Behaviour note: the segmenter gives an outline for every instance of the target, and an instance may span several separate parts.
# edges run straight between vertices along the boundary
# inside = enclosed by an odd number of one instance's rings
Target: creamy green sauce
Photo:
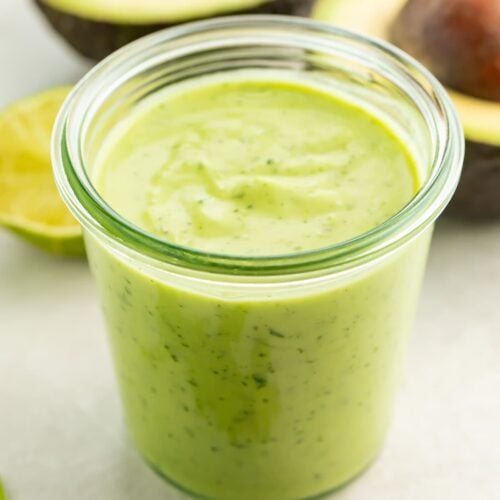
[[[89,260],[101,294],[129,430],[139,449],[153,467],[180,486],[205,497],[227,500],[293,500],[317,495],[343,484],[364,469],[378,452],[386,430],[406,336],[411,324],[430,235],[429,231],[389,259],[347,281],[267,290],[249,298],[250,291],[211,291],[155,275],[135,261],[116,254],[91,234],[86,235]],[[386,124],[362,108],[304,83],[264,76],[206,80],[168,92],[143,104],[111,134],[97,161],[96,182],[100,193],[115,210],[142,228],[175,243],[209,251],[247,255],[284,253],[320,247],[353,237],[388,219],[411,199],[418,186],[415,164],[403,144]]]
[[[96,183],[105,200],[124,217],[157,236],[177,244],[211,252],[239,255],[279,254],[319,248],[352,238],[382,223],[402,208],[415,195],[418,185],[414,162],[399,138],[381,121],[358,106],[340,99],[318,88],[298,82],[286,82],[262,78],[252,80],[210,81],[203,86],[189,87],[161,95],[125,122],[100,158]]]

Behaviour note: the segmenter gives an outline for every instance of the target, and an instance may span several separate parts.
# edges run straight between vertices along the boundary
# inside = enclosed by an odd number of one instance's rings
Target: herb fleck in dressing
[[[344,483],[368,465],[378,451],[386,428],[406,333],[410,327],[429,237],[422,237],[378,268],[342,284],[267,294],[251,299],[218,296],[162,282],[105,249],[98,241],[86,235],[89,258],[103,301],[129,429],[140,451],[158,471],[187,489],[210,498],[233,500],[288,500],[316,495]],[[405,146],[389,127],[363,109],[305,83],[267,78],[265,74],[260,78],[205,79],[147,101],[111,134],[96,170],[96,184],[103,197],[118,212],[146,230],[171,241],[207,251],[249,255],[275,254],[324,246],[353,237],[381,223],[408,202],[418,189],[415,165]]]

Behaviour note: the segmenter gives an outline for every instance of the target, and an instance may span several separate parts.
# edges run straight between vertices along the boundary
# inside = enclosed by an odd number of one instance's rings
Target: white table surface
[[[0,231],[0,472],[10,500],[170,500],[181,497],[161,481],[140,461],[125,437],[107,346],[93,285],[85,262],[51,257],[32,249],[5,231]],[[466,223],[443,219],[437,227],[403,385],[388,443],[376,464],[358,481],[334,497],[338,500],[500,500],[500,223]],[[51,85],[75,81],[89,66],[50,32],[28,0],[0,0],[0,105]]]

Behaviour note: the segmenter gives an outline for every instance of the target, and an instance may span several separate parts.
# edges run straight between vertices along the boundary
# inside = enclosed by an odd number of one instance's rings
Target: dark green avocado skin
[[[41,0],[33,0],[50,24],[77,52],[93,60],[99,61],[117,49],[140,37],[174,25],[172,24],[116,24],[87,19],[60,11],[46,4]],[[268,14],[299,15],[308,16],[315,0],[270,0],[257,8],[231,12],[230,15],[243,14]],[[188,21],[200,20],[200,18],[193,18]]]
[[[492,145],[466,140],[464,167],[458,188],[447,209],[447,213],[465,218],[500,218],[500,146]]]

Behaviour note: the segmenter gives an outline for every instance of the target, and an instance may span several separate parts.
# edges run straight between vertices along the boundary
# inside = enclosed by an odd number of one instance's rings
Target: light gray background
[[[141,463],[125,438],[106,342],[93,287],[85,262],[49,257],[29,247],[4,231],[0,231],[0,472],[11,500],[171,500],[179,497]],[[442,219],[437,227],[404,382],[388,443],[378,462],[359,480],[336,496],[335,500],[500,500],[500,223],[466,223]],[[0,0],[0,105],[48,86],[75,81],[89,66],[54,36],[27,0]]]

